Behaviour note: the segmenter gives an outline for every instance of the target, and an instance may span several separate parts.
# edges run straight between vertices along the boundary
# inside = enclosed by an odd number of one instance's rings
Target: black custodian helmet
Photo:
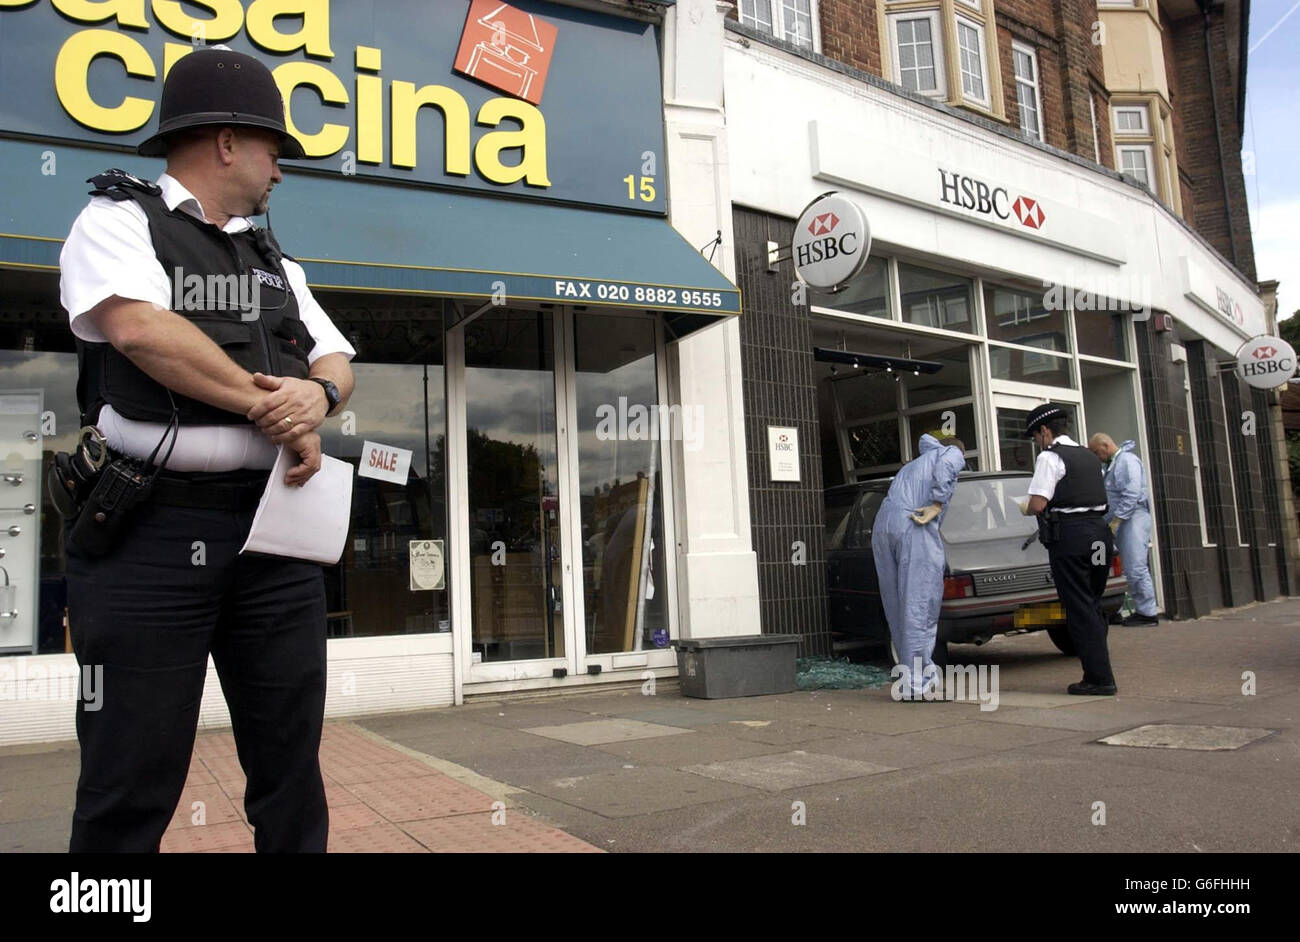
[[[1031,438],[1038,427],[1058,418],[1069,418],[1069,412],[1061,406],[1050,402],[1039,406],[1032,411],[1027,418],[1024,438]]]
[[[306,155],[301,144],[286,129],[284,102],[270,70],[256,58],[222,47],[199,48],[173,64],[164,83],[159,111],[158,132],[137,146],[140,156],[164,156],[167,151],[167,137],[180,130],[209,125],[255,127],[277,132],[282,138],[281,157],[303,159]]]

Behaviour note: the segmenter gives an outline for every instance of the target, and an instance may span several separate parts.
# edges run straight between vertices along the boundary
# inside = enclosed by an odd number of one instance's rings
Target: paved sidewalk
[[[517,850],[698,851],[1295,851],[1300,845],[1300,599],[1288,599],[1153,628],[1112,628],[1111,651],[1120,691],[1114,698],[1070,697],[1064,687],[1079,678],[1078,659],[1060,656],[1044,633],[1000,638],[983,647],[953,646],[957,662],[999,670],[999,707],[983,711],[975,701],[907,704],[891,701],[888,690],[806,692],[722,701],[686,700],[671,681],[645,697],[638,688],[486,702],[427,712],[378,716],[327,724],[321,755],[331,804],[331,851]],[[76,744],[0,748],[0,852],[65,849],[77,770]],[[251,851],[251,837],[240,807],[243,783],[228,731],[201,735],[187,788],[163,850]],[[1132,746],[1101,741],[1151,724]],[[194,801],[203,802],[206,824],[194,824]],[[505,826],[492,823],[494,801],[505,811]]]

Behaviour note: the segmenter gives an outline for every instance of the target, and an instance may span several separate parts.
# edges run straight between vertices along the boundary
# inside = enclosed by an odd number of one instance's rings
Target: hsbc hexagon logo
[[[1042,229],[1046,220],[1046,215],[1038,199],[1020,194],[1013,200],[1005,187],[995,186],[971,176],[950,172],[940,168],[940,201],[1008,222],[1014,217],[1022,227],[1037,231]]]
[[[1035,200],[1021,195],[1015,201],[1012,207],[1014,213],[1022,225],[1037,230],[1041,228],[1045,220],[1045,215],[1039,203]]]
[[[851,199],[832,191],[819,197],[807,206],[796,221],[791,250],[798,276],[804,283],[817,290],[837,291],[862,270],[869,256],[870,242],[870,228],[862,209]]]
[[[827,235],[833,232],[840,220],[833,212],[828,212],[815,216],[808,226],[808,230],[814,237],[822,235]]]
[[[1291,345],[1281,338],[1270,336],[1259,336],[1244,344],[1237,353],[1237,375],[1250,386],[1261,389],[1274,389],[1285,385],[1296,374],[1297,366],[1296,354]]]

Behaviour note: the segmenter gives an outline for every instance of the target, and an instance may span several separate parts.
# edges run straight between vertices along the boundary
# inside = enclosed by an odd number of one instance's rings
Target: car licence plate
[[[1065,613],[1063,605],[1057,602],[1023,606],[1015,611],[1013,617],[1013,627],[1018,629],[1060,623],[1065,621]]]

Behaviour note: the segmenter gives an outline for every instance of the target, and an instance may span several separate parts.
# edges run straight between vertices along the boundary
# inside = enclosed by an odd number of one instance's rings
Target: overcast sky
[[[1251,14],[1247,76],[1247,113],[1242,146],[1258,278],[1280,280],[1279,320],[1300,308],[1300,171],[1300,100],[1300,0],[1253,0]],[[1255,170],[1251,174],[1251,155]]]

